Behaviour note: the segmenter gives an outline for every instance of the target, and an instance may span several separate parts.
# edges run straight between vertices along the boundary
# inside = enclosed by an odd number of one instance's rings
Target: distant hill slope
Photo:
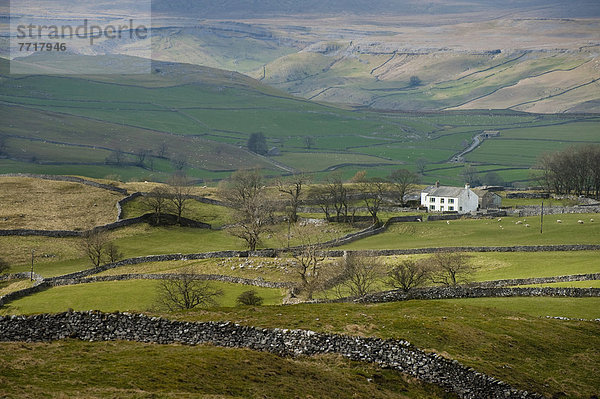
[[[165,180],[180,167],[193,177],[207,180],[227,178],[234,169],[260,167],[268,175],[278,175],[301,171],[313,174],[317,181],[332,171],[338,171],[348,178],[361,170],[367,170],[370,176],[387,176],[393,169],[404,168],[416,170],[417,160],[426,160],[423,182],[440,180],[446,184],[461,184],[464,164],[448,162],[484,130],[500,130],[500,137],[488,140],[465,158],[478,165],[481,176],[494,171],[509,183],[529,180],[529,169],[540,154],[574,144],[597,142],[598,117],[578,115],[541,115],[506,111],[398,112],[377,112],[367,109],[343,108],[294,97],[239,73],[185,64],[154,62],[152,75],[26,76],[7,74],[7,60],[0,60],[0,173],[17,172],[84,175],[94,177],[118,177],[123,180]],[[273,150],[269,156],[261,156],[248,152],[245,147],[250,134],[260,132],[266,136],[268,148]],[[112,55],[108,60],[101,57],[75,57],[70,62],[91,69],[96,64],[110,61],[112,65],[128,64],[129,58]],[[37,61],[43,63],[43,55]]]
[[[194,15],[205,18],[233,18],[262,17],[272,15],[296,16],[300,14],[310,14],[317,15],[346,13],[362,15],[367,14],[394,14],[398,15],[425,14],[433,15],[472,12],[525,11],[532,9],[542,9],[545,17],[583,17],[600,16],[597,4],[594,0],[574,0],[567,3],[561,0],[509,0],[500,2],[491,0],[449,0],[434,2],[430,1],[426,2],[415,0],[374,0],[366,2],[359,0],[330,0],[326,1],[312,0],[297,1],[291,0],[227,0],[218,2],[205,0],[153,0],[153,12],[162,13],[171,13],[181,15]]]

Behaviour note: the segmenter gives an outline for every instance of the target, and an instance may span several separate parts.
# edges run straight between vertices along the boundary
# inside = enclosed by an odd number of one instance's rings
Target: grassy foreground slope
[[[364,398],[453,398],[437,387],[410,379],[398,373],[367,364],[349,361],[336,356],[305,357],[294,359],[281,358],[270,354],[241,349],[226,349],[209,346],[158,345],[122,342],[106,342],[90,343],[73,341],[46,344],[0,343],[0,383],[5,398],[29,398],[46,397],[131,398],[150,397],[173,398],[278,398],[309,397],[334,399],[343,397]]]

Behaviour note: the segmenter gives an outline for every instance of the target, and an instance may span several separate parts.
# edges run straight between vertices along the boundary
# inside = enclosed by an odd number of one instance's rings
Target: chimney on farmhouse
[[[438,181],[436,181],[435,185],[437,189],[440,185],[440,182]]]

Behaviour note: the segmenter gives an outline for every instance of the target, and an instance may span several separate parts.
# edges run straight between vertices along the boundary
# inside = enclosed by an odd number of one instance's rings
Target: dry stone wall
[[[220,347],[245,348],[287,356],[327,354],[339,354],[351,360],[373,363],[402,372],[426,382],[438,385],[462,398],[504,398],[543,398],[538,394],[517,390],[503,382],[433,353],[424,352],[404,340],[388,340],[318,333],[306,330],[267,329],[244,326],[227,322],[213,322],[197,323],[176,321],[136,314],[120,313],[106,314],[98,312],[75,312],[50,315],[0,317],[0,341],[46,342],[74,338],[87,341],[106,341],[121,340],[163,344],[180,343],[194,345],[209,343]]]
[[[392,302],[419,299],[423,300],[440,299],[476,298],[495,297],[571,297],[575,298],[590,297],[600,297],[600,288],[579,288],[557,287],[538,287],[530,288],[502,287],[498,288],[457,286],[459,287],[438,287],[414,289],[408,291],[396,290],[382,292],[368,295],[358,298],[346,298],[338,301],[344,302],[351,301],[359,303],[377,303]]]

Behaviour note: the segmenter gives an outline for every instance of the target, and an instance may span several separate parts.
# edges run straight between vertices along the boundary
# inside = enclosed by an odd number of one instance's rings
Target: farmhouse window
[[[449,211],[454,211],[454,206],[449,206],[448,210],[449,208]]]
[[[445,199],[444,198],[440,198],[440,203],[444,203],[445,201]]]
[[[452,198],[450,198],[449,201],[450,204],[454,204],[454,199]]]
[[[430,202],[435,202],[436,198],[435,197],[431,197],[430,200]]]
[[[435,210],[435,205],[431,205],[430,208],[431,210]]]

